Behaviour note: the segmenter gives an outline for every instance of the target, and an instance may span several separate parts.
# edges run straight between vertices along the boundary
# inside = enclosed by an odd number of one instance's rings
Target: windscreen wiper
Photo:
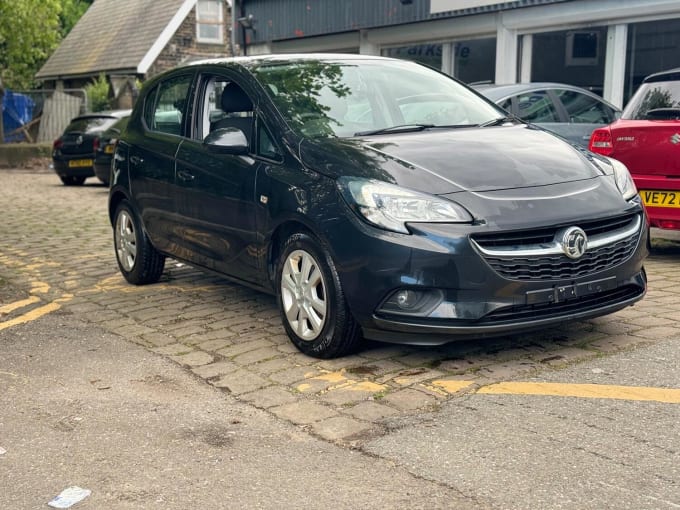
[[[492,119],[486,122],[479,124],[478,127],[485,127],[496,126],[511,122],[518,122],[518,118],[511,116],[503,116],[505,117],[500,117]]]
[[[402,132],[423,131],[423,130],[436,127],[434,124],[403,124],[379,129],[357,132],[353,136],[366,136],[382,134],[395,133]]]

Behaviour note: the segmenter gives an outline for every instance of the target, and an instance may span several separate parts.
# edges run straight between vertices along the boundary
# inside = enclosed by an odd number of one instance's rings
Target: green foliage
[[[94,0],[61,0],[62,8],[60,16],[61,33],[64,38],[68,34],[92,3]]]
[[[297,65],[277,66],[263,66],[255,70],[259,78],[266,84],[271,84],[270,89],[273,93],[273,98],[278,107],[287,113],[294,126],[306,134],[320,136],[331,136],[334,132],[330,124],[339,124],[337,119],[329,117],[330,108],[321,99],[322,89],[328,89],[335,98],[343,98],[350,94],[350,89],[343,81],[343,70],[340,65],[329,62],[302,62]],[[310,131],[307,126],[314,119],[314,128]]]
[[[94,82],[84,87],[88,98],[88,104],[91,111],[96,112],[111,109],[111,99],[109,96],[109,84],[103,72]]]
[[[31,88],[34,83],[33,76],[58,45],[60,41],[59,13],[61,12],[61,0],[0,0],[0,77],[5,87],[17,90]]]
[[[0,0],[0,80],[5,87],[17,90],[31,89],[35,86],[34,75],[58,46],[62,39],[71,29],[94,0]]]

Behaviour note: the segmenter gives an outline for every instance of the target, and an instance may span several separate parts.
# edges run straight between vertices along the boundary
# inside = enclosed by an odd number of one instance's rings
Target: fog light
[[[418,302],[420,297],[419,295],[420,293],[410,290],[402,290],[397,292],[396,296],[396,302],[399,307],[405,310],[412,309]]]
[[[420,316],[424,317],[429,315],[443,300],[443,293],[439,290],[423,290],[401,289],[394,292],[383,304],[378,311],[381,312]]]

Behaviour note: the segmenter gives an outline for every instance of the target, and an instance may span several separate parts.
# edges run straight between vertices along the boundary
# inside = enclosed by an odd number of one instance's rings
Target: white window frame
[[[198,0],[196,4],[196,39],[198,43],[219,44],[224,44],[224,15],[223,0]],[[218,18],[216,21],[212,16],[207,19],[201,17],[201,11],[200,7],[202,3],[208,3],[206,2],[217,4],[218,8]],[[219,27],[219,37],[217,38],[201,37],[200,30],[201,25],[211,25]]]

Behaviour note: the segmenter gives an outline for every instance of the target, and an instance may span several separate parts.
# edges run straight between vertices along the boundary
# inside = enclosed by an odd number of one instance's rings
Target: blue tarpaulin
[[[35,103],[29,96],[23,94],[15,93],[6,89],[2,105],[2,110],[3,128],[5,136],[4,143],[23,141],[26,139],[24,132],[19,129],[32,120]]]

